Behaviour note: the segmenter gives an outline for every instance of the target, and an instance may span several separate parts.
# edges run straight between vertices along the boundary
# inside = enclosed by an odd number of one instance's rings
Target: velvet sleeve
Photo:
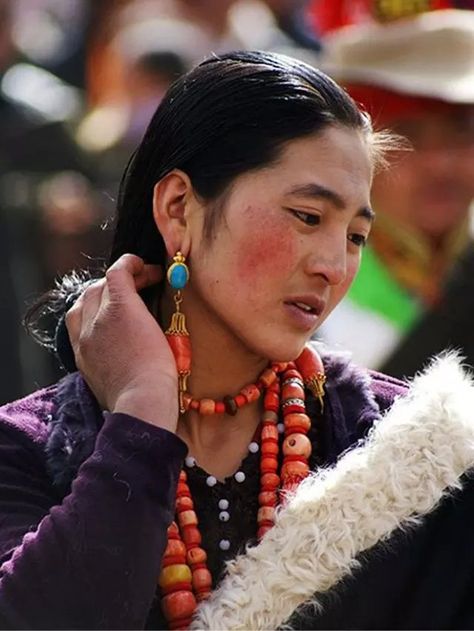
[[[37,448],[7,424],[0,424],[0,625],[1,629],[143,629],[154,596],[161,558],[166,544],[166,530],[173,517],[177,480],[186,450],[185,444],[173,434],[127,415],[110,413],[99,433],[93,453],[81,466],[69,495],[62,500],[56,497]]]

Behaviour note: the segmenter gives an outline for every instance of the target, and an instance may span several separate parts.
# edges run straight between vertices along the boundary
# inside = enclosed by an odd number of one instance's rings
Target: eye
[[[353,233],[348,235],[348,239],[358,247],[362,248],[366,246],[367,242],[367,237],[362,234]]]
[[[320,224],[320,216],[317,214],[307,213],[307,212],[290,209],[291,213],[302,222],[308,226],[315,226]]]

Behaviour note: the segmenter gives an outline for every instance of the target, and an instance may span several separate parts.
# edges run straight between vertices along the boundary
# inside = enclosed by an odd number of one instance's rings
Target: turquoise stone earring
[[[189,279],[189,270],[185,263],[185,258],[179,250],[173,258],[173,262],[168,269],[167,276],[168,281],[173,289],[180,290],[184,288]]]

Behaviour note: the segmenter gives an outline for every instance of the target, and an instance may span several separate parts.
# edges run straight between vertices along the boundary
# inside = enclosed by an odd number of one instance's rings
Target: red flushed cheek
[[[291,271],[295,265],[296,247],[294,235],[290,232],[287,222],[283,221],[283,217],[277,219],[270,217],[262,219],[264,212],[261,208],[258,213],[260,221],[250,229],[238,253],[238,272],[240,280],[248,285],[253,285],[272,278],[283,278],[286,272]]]

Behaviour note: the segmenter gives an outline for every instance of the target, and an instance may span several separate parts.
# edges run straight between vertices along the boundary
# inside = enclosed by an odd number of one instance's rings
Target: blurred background
[[[404,0],[0,0],[0,346],[3,356],[0,379],[0,403],[17,398],[62,376],[56,359],[27,336],[20,322],[27,308],[62,275],[74,269],[98,270],[104,265],[111,236],[115,201],[121,174],[169,84],[208,54],[240,49],[266,49],[296,56],[333,74],[372,115],[377,127],[393,129],[409,139],[413,149],[394,152],[392,169],[376,176],[373,203],[378,216],[371,242],[365,252],[361,273],[349,296],[318,335],[333,348],[350,349],[358,363],[408,377],[421,368],[433,353],[447,347],[461,348],[469,363],[474,363],[474,264],[471,211],[474,189],[474,1]]]

